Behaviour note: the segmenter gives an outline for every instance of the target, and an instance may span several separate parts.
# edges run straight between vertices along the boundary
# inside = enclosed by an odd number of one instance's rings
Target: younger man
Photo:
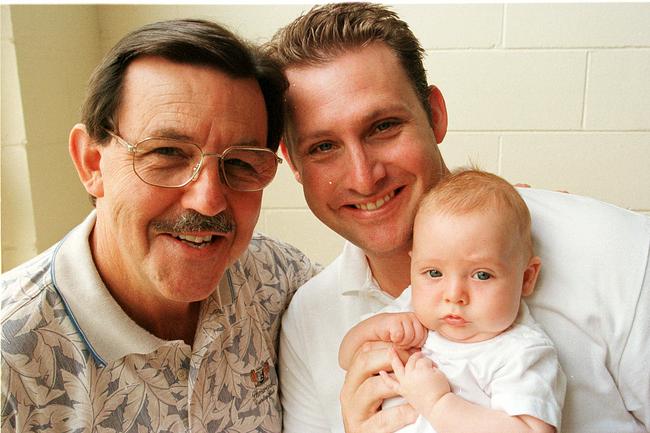
[[[499,176],[469,169],[456,173],[444,179],[424,197],[415,218],[413,249],[411,255],[411,290],[407,289],[387,311],[408,311],[401,313],[376,315],[356,325],[344,338],[340,351],[341,365],[347,369],[360,346],[367,340],[390,341],[398,348],[409,350],[423,346],[422,351],[413,353],[404,365],[393,349],[391,362],[394,374],[380,373],[388,385],[405,398],[420,415],[416,422],[400,431],[411,432],[454,431],[489,432],[553,432],[559,428],[566,383],[552,342],[535,322],[522,298],[533,292],[541,264],[540,257],[534,256],[529,209],[514,188]]]
[[[338,350],[345,333],[362,319],[392,303],[410,283],[410,257],[413,221],[417,203],[448,172],[437,145],[446,137],[447,117],[442,91],[428,84],[423,62],[424,51],[404,20],[384,6],[368,3],[335,3],[315,7],[278,32],[268,48],[281,65],[290,84],[286,95],[288,116],[285,143],[296,179],[301,183],[307,203],[316,217],[347,240],[339,256],[295,294],[282,320],[279,356],[283,425],[285,433],[346,432],[391,432],[414,421],[417,414],[407,405],[379,411],[382,400],[393,395],[377,372],[390,368],[388,343],[376,343],[358,355],[347,373],[338,367]],[[536,253],[543,259],[545,271],[537,283],[541,288],[526,300],[532,313],[555,344],[568,381],[562,423],[565,433],[647,433],[650,428],[650,376],[648,363],[638,361],[650,358],[650,217],[577,195],[530,189],[520,191],[530,210]],[[426,17],[435,26],[436,16]]]

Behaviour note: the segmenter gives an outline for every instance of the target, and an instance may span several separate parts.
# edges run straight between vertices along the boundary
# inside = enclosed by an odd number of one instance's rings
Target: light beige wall
[[[27,142],[24,124],[19,76],[17,66],[10,7],[0,5],[0,17],[2,69],[0,121],[1,131],[1,162],[0,175],[2,179],[0,202],[2,221],[1,233],[2,251],[1,257],[3,269],[8,269],[34,256],[37,252],[36,238],[27,154]]]
[[[393,8],[410,24],[428,52],[426,63],[430,81],[438,85],[446,96],[450,119],[450,132],[441,147],[449,166],[465,165],[470,160],[515,182],[526,182],[540,188],[568,190],[602,199],[634,210],[650,212],[650,79],[650,3],[554,4],[398,5]],[[303,5],[188,6],[166,5],[103,5],[99,6],[11,6],[12,13],[20,9],[13,31],[27,39],[50,31],[58,35],[39,49],[37,40],[27,51],[36,71],[21,62],[21,45],[16,44],[21,84],[36,94],[49,91],[51,98],[44,106],[23,100],[28,137],[33,127],[52,159],[63,151],[55,146],[77,118],[73,116],[59,117],[46,129],[40,119],[53,111],[77,110],[90,65],[126,32],[152,20],[183,17],[215,19],[255,42],[265,41],[280,27],[310,7]],[[266,190],[258,228],[294,244],[321,262],[329,262],[338,253],[342,240],[310,215],[300,189],[285,165],[272,185]],[[59,180],[69,168],[62,162],[52,170],[57,179],[32,183],[39,250],[81,219],[76,215],[49,222],[40,211],[56,209],[58,200],[44,199],[67,194],[67,201],[85,203],[85,194],[70,184],[62,187]],[[28,11],[46,22],[27,20]],[[50,129],[62,129],[56,139],[51,138]],[[70,70],[79,61],[84,66],[79,70]],[[50,236],[46,241],[40,236],[45,232]],[[30,169],[33,175],[30,140]]]
[[[41,251],[52,245],[88,213],[90,206],[67,152],[68,132],[79,119],[79,108],[85,89],[85,84],[92,70],[101,57],[97,14],[95,6],[74,6],[48,5],[44,6],[10,6],[10,13],[20,86],[11,90],[19,90],[22,113],[24,120],[28,170],[28,187],[31,191],[36,250]],[[3,206],[2,215],[3,230],[22,240],[24,228],[13,223],[24,218],[20,208]],[[8,187],[13,190],[14,180],[6,177],[3,170],[3,198]],[[13,263],[8,260],[3,260],[3,270],[10,268]],[[12,247],[21,249],[25,247],[20,241]],[[19,106],[12,106],[11,110],[20,111]],[[9,248],[3,238],[3,250]],[[4,92],[1,99],[5,105]],[[3,86],[6,79],[3,73]]]

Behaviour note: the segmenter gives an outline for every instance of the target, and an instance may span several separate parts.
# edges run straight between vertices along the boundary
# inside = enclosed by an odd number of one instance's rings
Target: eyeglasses
[[[221,181],[230,188],[237,191],[260,191],[269,184],[275,176],[278,165],[282,160],[271,149],[252,147],[229,147],[222,153],[205,153],[197,144],[182,140],[173,138],[151,137],[143,139],[135,144],[131,144],[113,132],[106,131],[132,154],[133,171],[142,181],[150,185],[168,188],[182,188],[197,179],[206,157],[213,156],[218,158],[219,173]]]

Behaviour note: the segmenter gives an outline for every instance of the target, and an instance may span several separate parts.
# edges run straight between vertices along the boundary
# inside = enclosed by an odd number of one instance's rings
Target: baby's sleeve
[[[544,338],[533,341],[522,341],[523,346],[518,347],[515,352],[506,358],[506,362],[495,372],[490,383],[488,393],[491,399],[491,408],[504,411],[512,416],[523,415],[532,416],[554,426],[560,432],[561,422],[561,415],[566,388],[566,379],[559,363],[557,353],[550,340]]]

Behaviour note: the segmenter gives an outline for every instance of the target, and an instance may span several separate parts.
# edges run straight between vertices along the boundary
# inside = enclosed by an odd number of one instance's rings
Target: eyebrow
[[[406,117],[410,118],[413,117],[410,109],[404,103],[390,103],[364,114],[360,118],[360,122],[365,125],[366,124],[375,122],[382,118],[399,117],[405,118]],[[333,133],[333,129],[320,129],[303,136],[297,136],[296,142],[299,143],[306,141],[313,141],[323,137],[329,136]]]
[[[192,137],[185,134],[173,128],[163,128],[155,130],[148,136],[150,137],[165,138],[184,141],[190,142],[199,145],[202,149],[205,145],[205,143],[201,143],[197,141]],[[244,139],[243,141],[236,143],[232,143],[227,145],[226,147],[267,147],[266,145],[262,146],[257,139]]]
[[[152,137],[165,138],[194,142],[195,141],[192,137],[188,136],[173,128],[163,128],[161,129],[157,129],[151,132],[148,136]]]

